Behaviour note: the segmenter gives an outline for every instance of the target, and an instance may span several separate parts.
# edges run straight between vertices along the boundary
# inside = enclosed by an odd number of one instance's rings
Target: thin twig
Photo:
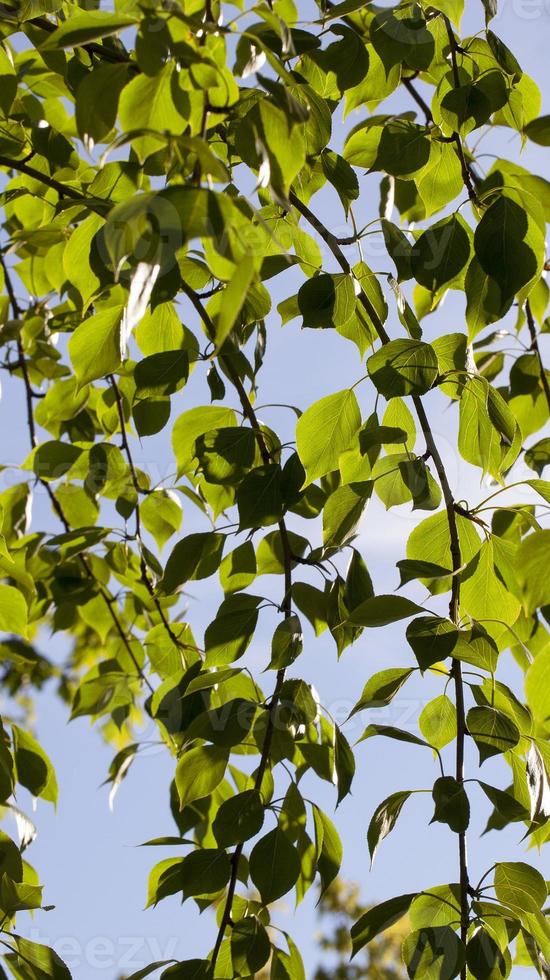
[[[417,90],[411,78],[403,78],[403,84],[413,99],[421,109],[425,116],[426,126],[432,126],[434,121],[430,107]]]
[[[114,607],[114,599],[102,583],[96,581],[95,577],[85,556],[81,552],[78,557],[87,577],[95,582],[98,586],[99,592],[109,611],[114,626],[130,657],[139,676],[153,694],[153,688],[135,656],[133,649]],[[32,391],[27,362],[22,342],[18,334],[17,344],[21,370],[25,388],[27,412],[27,424],[31,449],[36,448],[37,444],[36,429],[32,404]],[[49,498],[53,508],[66,533],[70,533],[71,527],[66,517],[62,507],[48,481],[37,475],[37,480],[43,488]],[[0,252],[0,264],[3,270],[8,295],[14,318],[19,321],[22,316],[22,311],[18,303],[8,267],[2,252]]]
[[[114,375],[108,375],[107,378],[114,393],[121,433],[122,447],[127,460],[132,482],[137,498],[134,511],[135,517],[135,536],[139,551],[140,566],[143,583],[156,609],[165,630],[173,644],[181,650],[196,650],[195,646],[181,642],[174,632],[155,591],[154,585],[151,580],[143,552],[140,506],[140,495],[143,491],[140,486],[128,438],[125,421],[122,397]]]
[[[545,394],[548,408],[550,412],[550,385],[543,361],[539,343],[536,325],[530,302],[527,298],[525,305],[525,309],[528,328],[531,340],[531,348],[537,359],[538,364],[540,381]]]
[[[22,161],[13,159],[0,155],[0,166],[10,170],[14,170],[32,178],[56,191],[62,198],[66,197],[84,204],[92,210],[103,216],[105,212],[105,205],[108,209],[113,206],[112,202],[105,201],[98,207],[98,198],[90,198],[70,185],[64,184],[52,177],[28,165]]]
[[[273,736],[275,729],[281,692],[285,680],[286,668],[280,668],[277,673],[275,686],[269,704],[269,714],[259,764],[256,772],[254,784],[256,790],[260,793],[264,776],[269,764]],[[237,393],[243,412],[255,434],[257,444],[264,465],[268,465],[273,459],[267,445],[258,419],[240,377],[229,360],[224,358],[224,368]],[[231,857],[231,874],[219,928],[211,959],[211,965],[213,969],[217,961],[227,928],[232,922],[231,915],[232,905],[238,878],[238,867],[244,847],[244,843],[238,843]],[[286,619],[292,615],[292,555],[285,521],[283,517],[278,523],[283,550],[284,580],[284,592],[281,609]],[[200,317],[210,340],[215,343],[216,335],[214,323],[202,304],[197,293],[184,282],[182,288]]]

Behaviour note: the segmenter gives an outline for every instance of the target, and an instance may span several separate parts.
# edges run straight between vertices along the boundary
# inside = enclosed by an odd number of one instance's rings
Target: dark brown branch
[[[544,365],[538,339],[538,335],[535,321],[529,299],[525,304],[525,309],[528,328],[531,340],[531,349],[534,353],[537,359],[540,379],[541,384],[544,391],[549,411],[550,411],[550,386],[547,374]]]
[[[430,108],[426,101],[422,97],[415,87],[411,78],[402,78],[403,84],[413,99],[424,113],[427,126],[433,126],[433,116]]]
[[[283,667],[277,673],[275,686],[270,701],[268,719],[258,767],[255,776],[255,789],[260,793],[264,776],[269,764],[273,736],[275,728],[281,691],[284,683],[286,671]],[[270,464],[272,459],[257,417],[240,377],[233,367],[229,359],[223,359],[224,368],[237,393],[243,412],[255,434],[258,447],[264,465]],[[227,928],[231,923],[231,912],[238,876],[238,866],[245,845],[241,843],[236,846],[231,858],[231,874],[219,928],[211,959],[212,969],[216,964]],[[281,608],[285,618],[292,616],[292,555],[285,521],[283,517],[278,523],[283,549],[284,571],[284,593]],[[197,293],[184,282],[182,288],[201,319],[210,340],[215,343],[215,325],[203,306]]]
[[[470,201],[478,208],[479,202],[470,170],[466,160],[461,138],[458,132],[452,134],[461,167],[463,179]],[[440,14],[443,18],[445,25],[449,42],[454,85],[455,88],[460,88],[460,78],[457,57],[457,42],[449,18],[444,14]]]
[[[417,396],[411,396],[426,444],[428,455],[432,458],[440,483],[445,504],[450,538],[450,546],[453,572],[449,610],[451,620],[457,626],[459,621],[461,552],[455,508],[456,503],[446,474],[445,467],[433,435],[421,398]],[[457,719],[456,780],[461,786],[464,782],[464,749],[466,730],[463,681],[460,661],[452,660],[452,671],[455,687]],[[459,835],[459,851],[461,906],[461,939],[466,943],[469,920],[469,910],[468,897],[470,888],[467,861],[466,835],[462,831]],[[323,224],[292,192],[290,198],[297,209],[310,223],[327,244],[343,272],[351,274],[351,267],[329,231]],[[358,298],[363,304],[382,343],[387,344],[390,339],[380,318],[361,288]],[[461,974],[461,980],[466,980],[466,967]]]
[[[181,642],[175,634],[169,621],[166,616],[151,580],[143,552],[140,506],[140,495],[143,491],[140,486],[127,434],[122,398],[116,379],[112,374],[107,377],[114,394],[121,433],[122,448],[126,456],[133,486],[137,497],[135,508],[135,536],[139,551],[141,575],[143,583],[156,609],[164,628],[172,643],[181,650],[196,650],[194,646]]]
[[[352,267],[342,251],[338,240],[303,202],[291,191],[289,195],[289,200],[293,205],[307,220],[325,242],[337,260],[342,270],[348,275],[352,275]],[[389,342],[390,338],[373,305],[363,290],[360,290],[359,299],[372,322],[378,335],[384,344]]]
[[[69,185],[64,184],[52,177],[28,165],[22,161],[13,159],[0,155],[0,166],[10,170],[14,170],[32,178],[56,191],[61,198],[68,198],[83,204],[102,216],[107,208],[113,207],[111,202],[104,202],[99,204],[98,199],[88,197],[84,194]]]

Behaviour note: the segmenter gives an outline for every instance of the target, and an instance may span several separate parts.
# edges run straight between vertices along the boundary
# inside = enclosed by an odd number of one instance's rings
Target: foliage
[[[293,890],[299,903],[315,880],[325,893],[338,874],[343,852],[335,820],[300,790],[302,777],[335,785],[335,803],[350,794],[356,766],[354,751],[299,670],[304,638],[328,630],[340,657],[365,630],[404,621],[410,667],[386,669],[368,680],[354,710],[366,713],[365,738],[387,737],[434,749],[435,780],[424,797],[427,813],[457,837],[457,880],[393,898],[363,912],[350,930],[355,954],[409,914],[402,956],[411,978],[504,977],[511,971],[511,944],[546,977],[550,955],[546,882],[523,860],[469,869],[466,848],[473,774],[464,775],[465,742],[509,769],[504,787],[477,780],[493,808],[489,828],[522,822],[529,842],[540,847],[550,835],[549,777],[550,599],[547,516],[550,386],[541,353],[548,328],[545,239],[550,183],[515,162],[487,153],[496,128],[547,147],[550,129],[536,85],[492,28],[494,0],[486,0],[475,36],[461,36],[461,0],[407,3],[383,10],[352,0],[298,11],[292,0],[259,3],[250,9],[214,0],[116,0],[112,11],[97,0],[1,0],[0,160],[3,218],[1,326],[2,367],[20,386],[29,440],[16,483],[0,493],[0,625],[7,688],[21,697],[56,673],[37,650],[45,630],[70,636],[72,655],[57,676],[72,717],[90,716],[117,750],[108,776],[114,793],[141,751],[134,724],[147,715],[174,761],[171,807],[179,833],[175,855],[154,865],[149,878],[148,905],[174,895],[218,910],[211,946],[200,959],[154,965],[134,977],[225,978],[252,976],[269,963],[272,980],[304,977],[300,953],[291,936],[272,938],[269,906]],[[312,405],[288,406],[296,431],[276,433],[254,408],[272,325],[296,319],[321,349],[327,329],[357,349],[357,372],[344,390],[328,391]],[[18,979],[70,977],[57,955],[15,933],[16,914],[42,906],[41,888],[21,852],[34,833],[27,819],[21,846],[3,835],[0,892],[6,966]],[[422,513],[397,563],[403,593],[378,594],[354,537],[374,493],[388,509],[404,505]],[[17,784],[55,804],[57,786],[50,759],[24,726],[6,717],[0,740],[2,803],[12,811]],[[439,676],[442,690],[421,715],[420,735],[369,721],[371,707],[389,704],[414,670]],[[429,421],[448,402],[456,420],[456,451],[492,489],[476,503],[458,500]],[[220,608],[200,638],[186,618],[184,589],[202,579],[218,592]],[[172,440],[173,476],[161,479],[136,465],[136,446],[159,434]],[[398,789],[375,809],[367,835],[372,856],[394,826],[412,790]],[[448,289],[464,297],[464,324],[430,327]],[[369,268],[360,246],[374,230],[383,239],[392,275]],[[499,657],[508,649],[525,675],[525,690],[512,691],[498,676]],[[247,652],[261,627],[274,633],[258,679],[250,672]],[[30,498],[38,491],[50,499],[52,522],[29,524]],[[379,218],[364,228],[355,217],[379,181]],[[327,202],[342,208],[342,237],[322,222]],[[338,145],[341,108],[361,118]],[[208,396],[185,398],[190,376],[207,381]],[[288,297],[272,310],[272,279]],[[441,751],[454,744],[452,769]]]
[[[335,965],[330,968],[330,973],[322,966],[317,967],[314,980],[360,980],[365,977],[374,980],[401,980],[406,974],[401,958],[401,946],[408,930],[406,919],[400,921],[362,950],[356,961],[349,962],[351,947],[349,932],[350,925],[369,910],[359,901],[359,888],[355,885],[345,885],[340,879],[336,879],[322,897],[319,907],[322,924],[321,948],[329,952],[336,957]],[[333,923],[331,932],[326,935],[325,931],[329,923]]]

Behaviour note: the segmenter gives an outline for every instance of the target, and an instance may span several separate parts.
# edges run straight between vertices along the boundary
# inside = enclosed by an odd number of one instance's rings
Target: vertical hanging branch
[[[456,504],[452,493],[443,462],[433,435],[421,398],[413,394],[412,399],[426,444],[427,452],[432,459],[440,482],[446,509],[453,571],[449,612],[453,624],[459,624],[461,551],[455,510]],[[456,757],[455,778],[461,788],[464,784],[464,745],[467,732],[462,674],[460,661],[452,660],[452,675],[454,680],[457,718]],[[326,227],[295,194],[291,194],[291,202],[309,222],[327,244],[343,271],[349,275],[354,273],[334,237]],[[458,833],[459,845],[461,923],[461,939],[466,944],[469,922],[469,882],[467,856],[466,831]],[[391,339],[365,291],[361,288],[358,295],[383,345],[388,344]],[[461,973],[462,980],[466,979],[466,966]]]
[[[277,671],[275,684],[269,704],[269,714],[258,766],[255,777],[255,789],[260,793],[266,771],[270,761],[271,748],[281,693],[286,675],[286,669],[282,668]],[[254,433],[262,461],[267,466],[272,460],[259,421],[240,377],[228,358],[225,362],[225,368],[238,397],[244,415],[249,422]],[[244,848],[244,843],[238,843],[235,848],[231,857],[231,874],[217,936],[211,959],[211,968],[215,968],[227,928],[232,924],[231,913],[238,876],[239,864]],[[281,607],[285,620],[292,616],[292,558],[285,518],[277,522],[282,544],[284,567],[284,592]],[[196,292],[184,282],[182,288],[202,321],[207,335],[212,343],[216,345],[216,331],[215,326]]]
[[[127,434],[122,397],[114,375],[109,375],[108,379],[114,394],[121,433],[122,448],[126,456],[132,483],[136,496],[136,501],[134,510],[135,522],[135,537],[138,548],[142,581],[153,603],[161,621],[163,627],[172,643],[182,651],[195,648],[181,641],[176,635],[166,615],[152,582],[143,552],[142,529],[141,525],[140,496],[145,492],[140,485]]]
[[[466,160],[464,149],[460,135],[457,131],[452,134],[461,167],[464,184],[467,190],[470,201],[478,209],[480,204],[475,188],[470,168]],[[460,89],[460,77],[457,58],[457,44],[453,29],[449,19],[445,14],[441,14],[444,21],[449,43],[453,76],[455,89]]]
[[[421,399],[416,397],[413,400],[429,454],[432,459],[441,485],[448,523],[453,576],[452,578],[449,611],[450,618],[454,625],[458,627],[460,618],[460,570],[462,566],[461,550],[456,517],[456,503],[447,476],[444,464],[434,439]],[[464,788],[464,752],[467,729],[461,661],[453,659],[451,672],[454,682],[456,714],[457,720],[455,778],[459,787]],[[462,942],[466,945],[469,925],[469,900],[470,888],[468,868],[466,831],[462,830],[458,832],[459,852],[460,898],[461,925],[460,930]],[[466,980],[466,965],[460,973],[462,980]]]
[[[528,299],[525,304],[525,310],[529,334],[531,341],[531,349],[535,355],[537,362],[539,373],[540,382],[545,395],[547,406],[550,413],[550,385],[542,357],[538,337],[537,329],[530,302]]]

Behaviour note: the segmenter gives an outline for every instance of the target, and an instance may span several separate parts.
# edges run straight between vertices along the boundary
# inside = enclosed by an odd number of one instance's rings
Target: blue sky
[[[54,944],[79,980],[126,976],[152,960],[205,954],[213,942],[215,926],[210,912],[199,916],[191,901],[181,907],[176,897],[163,901],[157,909],[144,911],[148,870],[157,860],[172,855],[173,849],[136,847],[146,839],[176,832],[168,808],[168,786],[174,763],[162,748],[141,755],[118,793],[112,814],[107,807],[107,788],[100,788],[113,754],[84,718],[68,724],[66,711],[49,689],[37,698],[37,730],[57,769],[60,788],[58,811],[40,802],[35,817],[40,834],[28,855],[46,884],[45,901],[56,907],[18,925],[31,938]],[[429,788],[437,774],[430,752],[421,748],[372,739],[357,748],[358,772],[351,797],[342,802],[335,819],[345,844],[344,875],[361,882],[363,899],[371,901],[457,879],[457,839],[442,825],[427,826],[432,813],[430,796],[412,796],[394,833],[383,843],[371,872],[365,834],[373,810],[384,797],[398,789]],[[273,314],[268,323],[268,355],[261,375],[258,405],[284,401],[304,408],[318,398],[352,384],[365,373],[355,347],[330,331],[300,331],[298,320],[282,328]],[[293,672],[314,683],[323,704],[343,721],[369,675],[384,667],[411,663],[411,655],[400,624],[388,629],[367,631],[337,664],[333,640],[306,632],[305,649]],[[543,111],[548,111],[550,0],[505,0],[491,27],[512,49],[525,70],[535,78],[543,94]],[[399,584],[394,562],[404,555],[405,540],[419,517],[400,507],[387,513],[377,500],[371,501],[358,540],[378,592],[392,592]],[[491,807],[475,787],[468,854],[474,881],[497,859],[520,859],[522,827],[478,838]],[[455,416],[436,392],[425,401],[457,497],[476,501],[491,491],[480,489],[478,474],[457,457],[454,448]],[[15,462],[26,453],[22,386],[9,378],[3,386],[0,414],[4,435],[2,461]],[[415,731],[422,706],[443,689],[442,682],[415,674],[384,715],[384,721]],[[276,912],[275,923],[291,931],[303,951],[308,977],[317,959],[313,938],[318,928],[312,891],[296,914],[291,907]],[[487,152],[498,152],[548,177],[548,159],[540,149],[529,144],[520,159],[520,139],[503,130],[486,138]],[[174,470],[165,436],[135,444],[134,461],[156,479]],[[198,636],[211,619],[221,596],[213,582],[192,584],[188,618]],[[461,299],[450,294],[439,312],[426,322],[426,337],[465,329]],[[210,400],[199,366],[188,386],[173,399],[172,422],[182,410]],[[264,667],[274,621],[266,614],[246,659],[256,671]],[[259,409],[259,416],[287,439],[293,436],[294,414],[280,409]],[[377,177],[368,177],[357,210],[360,225],[377,214]],[[334,790],[309,779],[302,786],[332,813],[335,801]],[[481,2],[468,0],[462,33],[478,31],[483,23]],[[390,271],[390,260],[382,257],[374,239],[366,239],[365,258],[375,271]],[[505,787],[508,773],[498,760],[488,760],[482,770],[484,780]],[[324,221],[334,230],[342,225],[342,212],[330,197],[321,197]],[[291,276],[270,281],[274,306],[293,291]],[[37,491],[33,518],[37,527],[52,521],[45,499]],[[521,677],[509,654],[501,659],[501,678],[517,685]],[[333,148],[362,116],[356,112],[345,121],[335,121]],[[43,637],[42,648],[47,655],[58,657],[64,652],[62,639]],[[203,528],[200,517],[186,508],[182,533]],[[367,384],[356,389],[365,415],[372,409],[372,395]],[[357,718],[346,730],[350,739],[358,738],[366,722],[383,718]],[[198,326],[190,311],[182,307],[183,322]],[[401,330],[392,313],[388,325],[395,337]],[[477,762],[469,751],[465,768],[471,771]],[[408,108],[401,94],[392,107]],[[550,867],[534,857],[548,878]],[[444,754],[450,772],[452,749]],[[22,795],[20,805],[31,806]]]

